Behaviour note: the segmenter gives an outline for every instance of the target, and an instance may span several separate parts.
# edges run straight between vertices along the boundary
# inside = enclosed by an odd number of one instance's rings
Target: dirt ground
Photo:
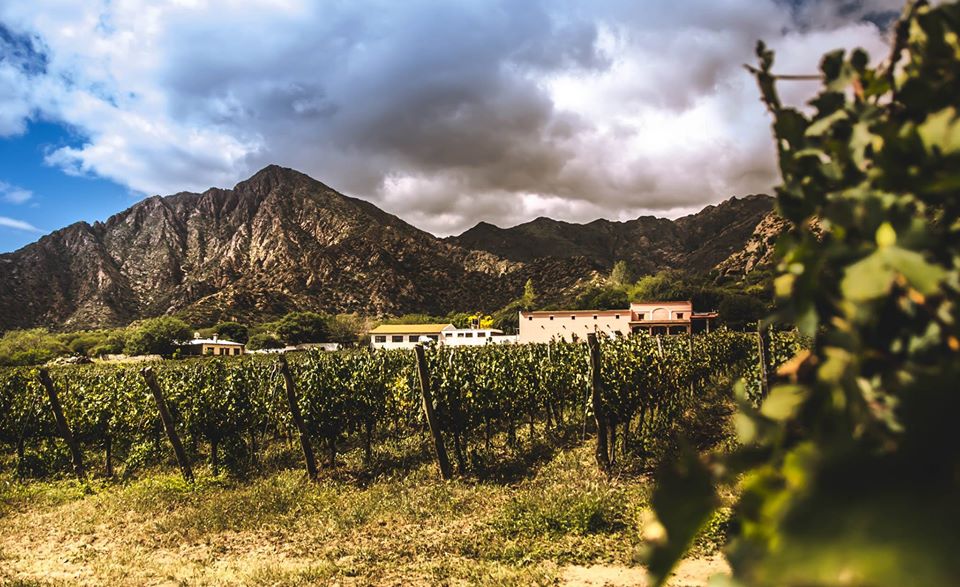
[[[431,465],[364,484],[333,478],[311,485],[297,471],[282,471],[244,482],[202,476],[190,486],[172,472],[158,472],[135,481],[87,486],[65,481],[21,485],[0,479],[0,587],[41,585],[124,586],[235,585],[266,586],[301,585],[525,585],[618,586],[649,584],[640,563],[643,521],[650,487],[643,480],[609,481],[598,474],[589,447],[558,453],[532,476],[514,483],[439,482]],[[706,586],[711,575],[730,572],[724,560],[711,548],[698,548],[679,566],[669,584],[677,587]]]
[[[391,568],[378,577],[364,571],[357,555],[348,555],[335,559],[311,556],[298,550],[295,544],[278,543],[267,533],[229,532],[207,537],[204,541],[170,546],[151,546],[150,541],[118,536],[109,528],[91,528],[80,537],[58,530],[51,516],[29,515],[6,520],[0,533],[0,585],[103,585],[106,580],[112,586],[131,585],[173,586],[186,585],[395,585],[539,584],[578,587],[644,586],[650,584],[643,567],[616,565],[569,565],[560,567],[549,561],[518,568],[483,565],[464,574],[462,569],[477,564],[442,555]],[[675,571],[669,585],[676,587],[705,587],[712,575],[729,573],[729,567],[720,555],[684,560]],[[445,569],[454,570],[447,577]]]
[[[573,565],[565,568],[560,578],[560,584],[571,587],[610,587],[645,586],[649,584],[647,573],[641,567],[607,566],[598,565],[590,566],[581,566]],[[719,555],[684,560],[675,569],[669,582],[670,587],[699,587],[707,585],[710,577],[720,574],[729,574],[730,570],[725,560]]]

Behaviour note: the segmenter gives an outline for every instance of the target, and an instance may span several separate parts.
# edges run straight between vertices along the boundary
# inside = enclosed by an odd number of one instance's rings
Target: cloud
[[[778,70],[805,73],[815,71],[820,54],[838,47],[863,46],[879,58],[886,53],[884,30],[877,24],[898,0],[689,0],[683,3],[637,2],[633,0],[530,0],[407,1],[205,0],[98,2],[49,1],[44,3],[7,3],[0,7],[0,22],[22,57],[0,63],[0,135],[22,132],[26,118],[41,116],[67,123],[86,136],[86,143],[50,152],[46,161],[71,173],[100,175],[147,194],[230,185],[271,162],[297,168],[351,195],[365,198],[439,235],[458,232],[481,220],[509,226],[543,214],[570,221],[683,213],[731,196],[770,190],[777,178],[768,120],[755,85],[740,65],[753,61],[753,46],[761,37],[778,51]],[[816,90],[815,83],[784,87],[785,98],[799,105]]]
[[[44,231],[24,221],[19,220],[3,216],[0,216],[0,227],[5,227],[23,231],[38,233],[43,233]]]
[[[33,198],[33,193],[30,191],[8,183],[0,181],[0,201],[15,204],[22,204]]]

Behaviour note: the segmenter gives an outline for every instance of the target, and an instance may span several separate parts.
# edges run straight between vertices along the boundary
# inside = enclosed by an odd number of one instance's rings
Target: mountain
[[[625,223],[600,220],[583,225],[541,219],[506,230],[483,223],[456,238],[439,239],[362,200],[344,196],[324,184],[294,170],[270,166],[232,188],[148,198],[103,222],[73,224],[17,251],[0,255],[0,330],[36,326],[65,329],[126,324],[138,318],[175,313],[198,325],[224,319],[262,320],[296,309],[329,312],[355,311],[376,315],[416,312],[442,314],[452,310],[495,310],[519,296],[527,279],[531,279],[545,300],[561,299],[580,283],[594,279],[622,257],[641,273],[672,266],[706,272],[741,250],[772,203],[762,195],[730,200],[676,221],[644,217]]]
[[[608,270],[619,260],[626,260],[637,274],[652,273],[665,268],[685,269],[695,273],[705,273],[732,255],[741,251],[760,221],[772,212],[773,199],[764,195],[753,195],[742,198],[732,198],[716,206],[708,206],[696,214],[672,220],[647,216],[624,222],[601,219],[585,224],[574,224],[541,217],[530,222],[506,229],[482,222],[460,235],[445,240],[464,248],[484,251],[515,262],[529,262],[545,258],[584,258],[594,264],[598,270]]]

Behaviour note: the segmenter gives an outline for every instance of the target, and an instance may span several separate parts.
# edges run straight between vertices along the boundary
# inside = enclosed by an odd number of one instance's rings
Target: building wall
[[[371,335],[370,340],[371,347],[377,349],[412,349],[418,343],[421,336],[426,336],[432,340],[436,339],[437,343],[441,343],[439,335],[405,334],[387,334],[385,335]],[[377,339],[380,337],[385,337],[382,342]],[[395,339],[399,337],[399,341]]]
[[[459,329],[443,332],[443,343],[452,346],[482,346],[492,342],[494,333],[502,334],[502,331],[491,329]]]
[[[418,343],[420,336],[428,336],[439,344],[454,346],[480,346],[497,342],[516,342],[515,337],[503,337],[501,331],[494,329],[450,329],[442,331],[439,336],[435,335],[388,334],[384,335],[371,334],[370,339],[371,348],[398,349],[411,349]],[[402,340],[394,340],[394,337],[400,337]],[[385,337],[379,341],[378,337]],[[495,332],[500,336],[494,336]]]
[[[519,343],[544,343],[560,339],[571,342],[576,334],[577,340],[585,341],[588,333],[594,332],[609,335],[618,334],[625,336],[630,333],[631,314],[630,309],[605,311],[572,311],[520,312],[519,323]]]
[[[571,342],[576,334],[577,340],[584,341],[590,332],[606,335],[628,335],[636,329],[651,330],[655,333],[672,334],[689,331],[693,310],[692,303],[687,301],[675,302],[640,302],[632,303],[629,309],[597,311],[552,311],[520,312],[519,323],[519,343],[544,343],[559,339]],[[650,324],[645,327],[645,322]]]
[[[630,310],[633,315],[633,320],[638,321],[650,320],[659,321],[666,321],[683,320],[689,322],[693,311],[692,303],[688,301],[682,301],[680,302],[636,302],[631,304]]]
[[[204,344],[202,345],[201,354],[204,356],[228,356],[243,355],[243,346],[239,345],[226,345]]]

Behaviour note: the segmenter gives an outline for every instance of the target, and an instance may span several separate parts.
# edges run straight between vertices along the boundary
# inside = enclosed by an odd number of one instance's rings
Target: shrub
[[[41,364],[61,355],[69,354],[70,350],[53,335],[43,328],[7,331],[0,340],[0,365],[12,366]]]
[[[132,355],[138,355],[157,354],[169,357],[176,351],[180,343],[190,339],[191,333],[189,326],[180,319],[172,317],[158,317],[140,322],[134,325],[125,345],[125,353]]]
[[[236,322],[223,322],[216,325],[212,330],[219,338],[241,343],[248,343],[249,334],[247,326]]]
[[[285,343],[293,345],[305,343],[324,342],[329,340],[329,332],[326,319],[321,315],[313,312],[290,312],[275,324],[275,332]]]
[[[270,349],[284,348],[283,342],[275,335],[271,333],[260,333],[251,336],[247,344],[247,348],[251,350]]]

